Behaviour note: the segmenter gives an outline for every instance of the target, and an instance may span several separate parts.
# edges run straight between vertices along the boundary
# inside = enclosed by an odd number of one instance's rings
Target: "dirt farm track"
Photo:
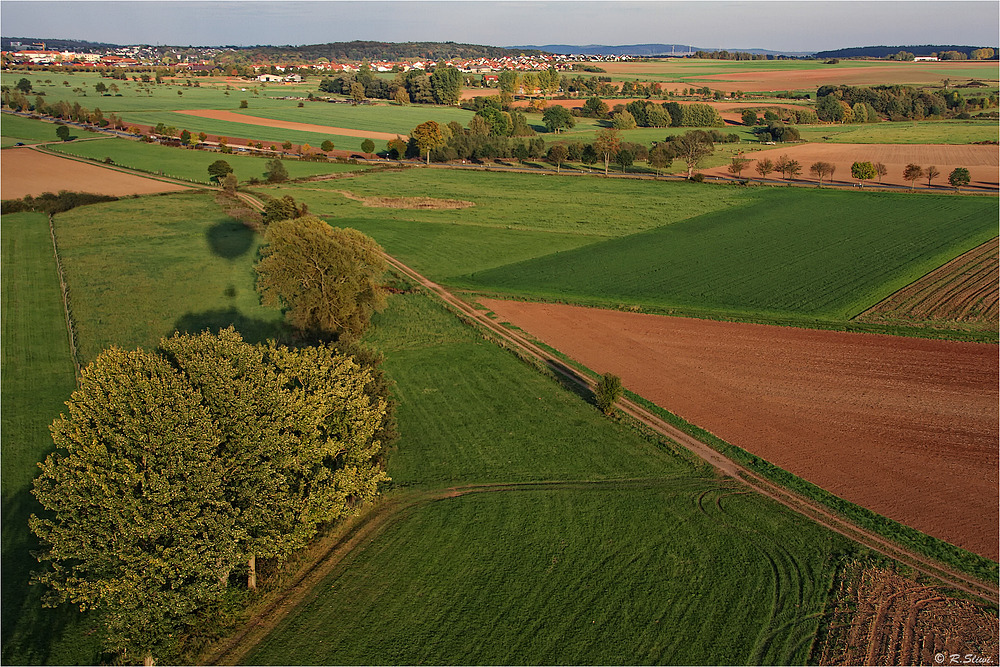
[[[998,467],[1000,352],[996,345],[964,343],[675,318],[559,305],[481,300],[499,316],[596,371],[620,374],[626,387],[703,428],[846,499],[994,560],[998,558]]]
[[[84,192],[114,196],[180,191],[190,189],[184,186],[120,172],[92,164],[55,156],[26,148],[12,148],[3,150],[0,162],[0,178],[3,199],[16,199],[28,195],[37,196],[45,192],[57,193],[61,190]]]

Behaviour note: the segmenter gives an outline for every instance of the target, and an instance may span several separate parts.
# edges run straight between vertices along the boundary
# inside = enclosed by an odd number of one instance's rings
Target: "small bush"
[[[607,415],[613,414],[615,402],[623,395],[623,389],[620,377],[606,372],[599,381],[594,391],[595,402],[598,408]]]
[[[704,174],[700,173],[694,173],[689,180],[695,182],[700,183],[704,182]]]

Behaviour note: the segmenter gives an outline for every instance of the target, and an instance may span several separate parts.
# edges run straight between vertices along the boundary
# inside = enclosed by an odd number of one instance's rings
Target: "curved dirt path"
[[[314,124],[274,120],[235,113],[230,111],[210,110],[183,110],[176,113],[202,118],[238,123],[249,125],[337,135],[388,141],[400,136],[405,142],[410,137],[402,134],[367,131]]]

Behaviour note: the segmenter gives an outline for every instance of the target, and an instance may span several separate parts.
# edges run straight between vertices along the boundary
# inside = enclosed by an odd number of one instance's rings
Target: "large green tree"
[[[851,171],[852,177],[859,180],[863,189],[865,181],[871,180],[877,177],[878,174],[874,164],[868,161],[857,161],[852,164]]]
[[[963,167],[956,167],[949,175],[948,179],[950,184],[958,190],[960,191],[961,187],[969,185],[971,178],[969,170]]]
[[[40,466],[42,471],[34,483],[34,494],[46,512],[29,521],[42,546],[37,558],[50,566],[36,577],[50,588],[48,603],[70,602],[85,610],[101,610],[108,649],[121,652],[127,661],[147,660],[170,650],[180,631],[199,622],[198,612],[223,594],[227,572],[237,553],[232,509],[224,496],[224,464],[217,455],[222,435],[198,395],[176,369],[156,354],[112,348],[99,355],[82,373],[80,385],[67,403],[68,415],[60,415],[51,428],[56,449]]]
[[[420,153],[425,154],[427,163],[429,164],[431,150],[444,144],[445,140],[443,132],[440,125],[436,121],[430,120],[415,127],[411,132],[411,137],[415,141]]]
[[[453,67],[448,66],[442,67],[440,66],[435,68],[430,77],[433,94],[436,102],[440,104],[451,105],[457,104],[461,95],[462,79],[461,72]]]
[[[714,143],[711,138],[705,131],[693,130],[671,140],[670,145],[675,155],[687,165],[687,178],[691,178],[694,170],[704,158],[714,153]]]
[[[565,106],[555,104],[549,107],[543,112],[543,122],[547,129],[551,132],[559,133],[562,129],[572,129],[575,125],[575,120],[570,112]]]
[[[225,499],[233,509],[233,535],[240,559],[247,562],[249,590],[256,590],[256,558],[282,558],[304,542],[294,536],[297,526],[294,503],[290,502],[286,469],[297,453],[297,442],[290,432],[292,412],[291,398],[275,365],[267,362],[265,348],[248,344],[231,326],[217,335],[206,332],[196,335],[176,335],[160,341],[160,349],[186,376],[208,410],[220,434],[218,459],[223,467]]]
[[[605,175],[608,174],[609,163],[620,150],[621,142],[619,131],[614,128],[602,128],[597,131],[594,147],[598,154],[603,156],[605,165]]]
[[[359,337],[368,325],[371,315],[385,306],[386,293],[380,282],[386,266],[380,247],[373,239],[351,228],[332,228],[324,221],[314,216],[307,215],[296,219],[280,221],[269,225],[265,235],[266,245],[261,248],[262,257],[256,268],[258,275],[257,288],[265,305],[284,308],[288,324],[321,339]]]

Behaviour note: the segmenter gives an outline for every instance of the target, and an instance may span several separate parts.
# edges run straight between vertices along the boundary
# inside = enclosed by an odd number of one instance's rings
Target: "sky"
[[[511,1],[465,0],[356,1],[342,0],[141,0],[119,1],[67,0],[1,0],[0,5],[0,32],[3,36],[72,39],[121,44],[186,45],[297,45],[356,40],[391,41],[449,41],[500,46],[559,44],[607,44],[674,43],[709,49],[765,49],[807,52],[856,46],[942,44],[997,46],[1000,39],[1000,3],[995,1],[929,0],[804,0],[779,2],[766,0],[515,0]]]

